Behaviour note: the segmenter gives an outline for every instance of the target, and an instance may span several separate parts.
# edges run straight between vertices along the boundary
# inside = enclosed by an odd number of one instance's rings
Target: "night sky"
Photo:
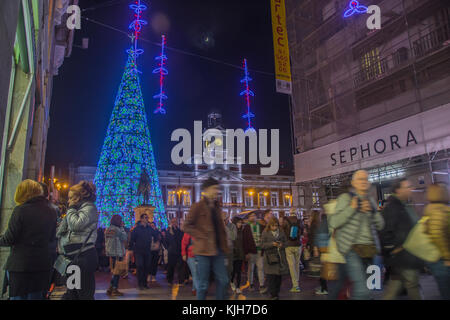
[[[254,80],[250,84],[255,96],[252,102],[252,112],[256,114],[253,125],[257,129],[280,129],[280,160],[288,168],[292,167],[292,160],[288,96],[276,93],[274,75],[255,73],[252,69],[274,74],[274,64],[270,8],[270,0],[154,0],[145,2],[150,8],[144,12],[144,18],[150,22],[142,31],[142,38],[159,43],[162,31],[167,35],[167,45],[176,49],[222,61],[234,65],[242,65],[242,59],[247,57],[251,76]],[[81,45],[81,38],[89,37],[89,50],[74,47],[71,56],[65,60],[54,81],[46,159],[47,169],[54,164],[58,170],[65,172],[71,162],[76,166],[96,166],[98,161],[127,57],[125,50],[131,46],[131,40],[124,34],[82,19],[81,30],[76,31],[74,45]],[[246,108],[244,98],[238,94],[244,89],[240,81],[243,76],[243,70],[167,49],[169,75],[166,79],[165,90],[169,98],[166,102],[167,115],[153,115],[157,101],[152,98],[159,90],[159,77],[151,73],[155,66],[154,57],[160,54],[160,47],[140,40],[140,47],[146,51],[138,60],[141,84],[157,166],[166,169],[171,167],[170,152],[175,143],[170,141],[171,132],[178,128],[185,128],[193,133],[193,120],[202,120],[205,128],[208,113],[213,109],[222,112],[225,128],[245,128],[245,120],[241,117]],[[126,32],[132,19],[132,11],[127,7],[131,0],[101,1],[81,0],[82,15]]]

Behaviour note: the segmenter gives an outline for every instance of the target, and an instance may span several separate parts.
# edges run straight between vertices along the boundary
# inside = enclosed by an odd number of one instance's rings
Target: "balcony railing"
[[[387,57],[376,61],[372,61],[371,65],[363,68],[354,75],[354,81],[356,87],[366,82],[371,81],[375,79],[383,77],[387,73],[389,69],[388,59]]]
[[[444,42],[450,39],[450,25],[442,25],[424,36],[413,42],[414,55],[418,58],[422,57],[434,51],[439,50],[443,46]]]
[[[370,62],[370,66],[362,68],[354,74],[354,82],[356,88],[374,80],[380,79],[393,72],[398,68],[406,65],[414,58],[421,58],[438,50],[443,47],[446,41],[450,40],[450,26],[447,24],[438,27],[424,36],[413,42],[413,46],[412,55],[409,49],[404,47],[384,58]]]

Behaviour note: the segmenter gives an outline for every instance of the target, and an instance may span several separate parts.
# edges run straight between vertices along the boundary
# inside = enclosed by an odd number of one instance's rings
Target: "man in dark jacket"
[[[173,284],[174,275],[176,269],[179,284],[183,284],[184,280],[184,265],[181,254],[181,246],[182,240],[184,233],[179,228],[177,219],[173,218],[170,222],[169,228],[167,234],[166,241],[168,253],[168,263],[167,278],[169,285]]]
[[[411,230],[417,222],[418,218],[412,207],[406,203],[412,192],[411,184],[407,179],[403,179],[393,185],[393,194],[389,199],[383,210],[383,214],[385,222],[385,227],[380,233],[382,246],[386,264],[391,268],[391,277],[389,282],[385,291],[384,299],[389,300],[395,299],[404,287],[407,291],[409,298],[414,300],[418,300],[422,299],[419,287],[419,270],[422,266],[421,260],[412,255],[402,248],[402,246]]]
[[[292,289],[289,291],[296,293],[300,292],[299,280],[300,266],[300,249],[301,241],[300,243],[301,231],[301,223],[296,214],[295,209],[291,209],[290,216],[285,218],[283,223],[282,228],[288,240],[286,246],[285,251],[290,273],[292,284]]]
[[[147,277],[149,273],[150,269],[151,261],[151,245],[153,236],[153,232],[151,228],[148,224],[149,216],[144,213],[140,216],[140,220],[131,232],[131,234],[129,246],[129,250],[134,254],[136,263],[138,283],[139,290],[148,289],[147,282]]]
[[[218,181],[210,177],[203,183],[202,187],[204,194],[204,198],[200,201],[192,205],[184,225],[184,230],[193,237],[194,241],[193,246],[193,252],[196,257],[198,264],[198,281],[197,300],[206,300],[206,294],[209,284],[209,276],[212,269],[215,277],[216,291],[216,299],[223,300],[226,295],[226,289],[229,283],[227,271],[225,264],[225,255],[229,252],[225,225],[221,215],[221,210],[217,198],[220,189]]]

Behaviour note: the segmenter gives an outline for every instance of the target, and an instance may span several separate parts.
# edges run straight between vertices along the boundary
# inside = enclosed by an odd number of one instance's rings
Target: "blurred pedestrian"
[[[222,213],[222,217],[225,225],[225,229],[227,238],[227,242],[229,251],[227,255],[226,256],[226,263],[228,274],[228,278],[231,279],[231,277],[233,269],[233,244],[236,239],[237,235],[236,225],[230,221],[229,217],[227,212],[223,211]]]
[[[95,288],[95,274],[98,264],[98,258],[95,246],[97,235],[98,214],[97,209],[94,203],[96,199],[96,189],[93,183],[85,181],[81,181],[69,189],[69,197],[67,214],[61,222],[58,228],[57,235],[60,240],[65,256],[81,269],[81,278],[80,289],[68,289],[62,299],[73,300],[94,300]]]
[[[290,273],[292,285],[290,292],[297,293],[301,291],[299,283],[300,265],[300,256],[301,234],[301,222],[297,217],[296,212],[293,207],[290,211],[290,216],[286,217],[283,223],[280,222],[282,229],[287,237],[287,241],[285,251]]]
[[[197,263],[195,257],[193,253],[193,241],[192,236],[187,233],[184,233],[182,241],[182,259],[188,264],[192,277],[193,286],[192,287],[192,293],[195,297],[196,295],[198,286]]]
[[[283,275],[289,274],[289,268],[286,260],[285,249],[287,242],[287,237],[281,229],[276,218],[272,218],[268,223],[262,234],[261,241],[262,248],[264,249],[264,271],[267,278],[268,290],[272,300],[278,300]]]
[[[243,224],[243,220],[238,217],[233,217],[233,223],[236,227],[236,238],[233,244],[233,268],[231,278],[230,278],[232,290],[238,294],[242,293],[241,292],[240,286],[241,284],[241,276],[243,263],[245,259],[244,246],[243,230],[244,230]]]
[[[53,263],[53,252],[56,248],[54,244],[57,220],[57,212],[45,197],[41,185],[35,181],[28,179],[23,181],[17,186],[14,198],[16,205],[9,220],[7,229],[0,239],[0,247],[12,247],[5,266],[9,288],[10,300],[43,300],[49,288],[49,280],[51,275]]]
[[[419,219],[413,208],[407,202],[412,193],[412,187],[410,182],[405,178],[394,183],[392,189],[392,194],[388,199],[382,212],[385,224],[384,229],[380,232],[380,236],[385,264],[390,267],[390,279],[384,291],[384,295],[383,299],[388,300],[396,299],[401,292],[403,288],[407,290],[408,295],[411,300],[421,300],[422,298],[420,291],[419,280],[419,270],[423,268],[423,261],[404,250],[402,246],[411,231]]]
[[[216,299],[221,300],[225,298],[229,280],[225,263],[225,256],[228,252],[227,238],[224,223],[221,214],[221,209],[217,200],[219,189],[219,182],[212,178],[208,178],[202,185],[204,198],[197,203],[193,204],[187,217],[184,225],[185,231],[191,235],[194,239],[194,245],[193,252],[197,259],[198,287],[197,296],[198,300],[205,300],[209,282],[210,271],[214,273],[216,289]]]
[[[121,273],[127,269],[125,267],[122,271],[116,270],[116,264],[120,262],[123,264],[126,255],[126,250],[125,246],[128,236],[124,228],[123,221],[121,215],[116,214],[111,217],[110,225],[105,231],[105,247],[106,255],[111,258],[111,270],[113,274],[110,284],[110,286],[106,293],[111,296],[121,296],[124,294],[118,290],[119,282]]]
[[[448,189],[444,185],[434,184],[428,187],[426,196],[429,203],[425,208],[424,216],[428,217],[427,226],[427,233],[440,252],[441,258],[438,262],[428,264],[437,283],[442,299],[446,300],[450,300],[450,218],[449,195]]]
[[[320,258],[322,254],[327,253],[328,249],[329,241],[329,237],[328,222],[326,214],[318,212],[318,222],[311,225],[317,225],[311,233],[314,238],[313,243],[313,256]],[[323,278],[321,272],[321,276],[319,280],[320,287],[316,289],[315,294],[318,295],[328,295],[328,289],[327,280]],[[323,268],[323,264],[321,264],[321,268]]]
[[[368,194],[370,188],[370,184],[368,180],[368,173],[362,169],[354,173],[352,179],[352,184],[353,190],[349,193],[342,194],[338,197],[336,205],[336,213],[330,216],[328,222],[329,226],[335,231],[335,236],[338,249],[345,256],[346,264],[339,264],[340,275],[346,275],[340,277],[329,296],[330,299],[336,299],[344,284],[347,277],[352,281],[352,298],[364,300],[369,299],[370,293],[366,281],[367,276],[366,271],[367,266],[371,264],[373,259],[378,252],[377,245],[378,240],[376,232],[380,230],[384,227],[384,222],[382,216],[377,210],[376,204]]]

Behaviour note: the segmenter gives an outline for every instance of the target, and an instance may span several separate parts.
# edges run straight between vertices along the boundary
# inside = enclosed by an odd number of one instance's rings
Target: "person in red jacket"
[[[193,284],[192,293],[194,295],[196,295],[197,289],[197,265],[194,254],[193,253],[193,239],[190,234],[184,233],[184,235],[182,239],[182,258],[188,265],[191,272]]]

